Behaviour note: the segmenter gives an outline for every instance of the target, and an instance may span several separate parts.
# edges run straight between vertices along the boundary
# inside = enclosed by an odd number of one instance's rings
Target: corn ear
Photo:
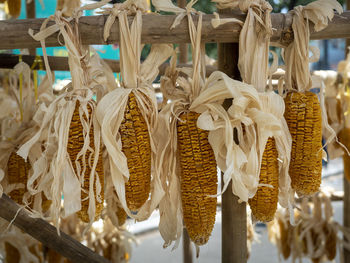
[[[21,156],[17,155],[16,152],[12,152],[9,158],[7,166],[7,172],[8,180],[9,184],[22,183],[24,184],[24,187],[14,190],[9,193],[10,198],[16,202],[16,203],[21,204],[23,203],[23,197],[26,191],[26,187],[28,176],[29,171],[31,168],[30,164],[24,160]]]
[[[327,224],[325,222],[324,229],[324,230],[326,238],[325,249],[325,253],[329,261],[333,261],[334,260],[336,256],[337,246],[337,235],[336,231],[332,228],[327,228]]]
[[[7,263],[16,263],[20,262],[20,254],[16,247],[15,247],[11,244],[7,242],[5,242],[5,246],[6,256],[5,261]]]
[[[285,99],[285,104],[286,108],[284,116],[288,125],[288,127],[292,137],[292,145],[291,158],[289,172],[291,179],[292,188],[295,189],[298,194],[308,196],[316,193],[319,189],[321,182],[322,160],[322,121],[321,110],[317,95],[308,91],[306,92],[292,92],[288,93]]]
[[[10,16],[16,18],[20,15],[21,9],[21,0],[7,0],[7,4],[9,12]]]
[[[278,154],[275,143],[275,139],[271,137],[267,141],[264,152],[262,158],[260,171],[260,175],[259,184],[267,184],[273,186],[273,188],[265,186],[260,186],[257,191],[254,197],[248,201],[253,214],[254,218],[258,220],[263,222],[267,222],[273,220],[277,207],[278,200],[279,184],[279,177]]]
[[[127,205],[130,210],[136,211],[145,203],[149,196],[150,191],[151,173],[151,148],[148,128],[144,118],[139,108],[134,94],[131,92],[129,96],[123,119],[119,131],[121,135],[122,146],[122,150],[127,159],[127,163],[130,176],[128,181],[125,185],[125,192]]]
[[[67,151],[69,155],[71,162],[76,173],[77,173],[77,168],[75,162],[78,154],[82,148],[84,144],[83,127],[80,118],[79,111],[80,103],[81,102],[77,101],[70,125],[69,132],[69,137],[67,147]],[[83,162],[87,163],[86,164],[86,169],[84,175],[84,180],[83,187],[84,191],[81,191],[81,199],[83,200],[81,205],[81,209],[78,213],[79,218],[84,222],[89,222],[88,209],[89,205],[89,201],[88,197],[90,181],[90,174],[91,170],[88,164],[94,162],[93,158],[89,160],[91,153],[88,149],[85,156],[85,160],[83,160],[83,156],[79,157],[78,161],[81,167],[83,167]],[[104,191],[104,175],[103,170],[102,151],[100,150],[98,161],[96,169],[96,173],[98,174],[101,185],[101,198],[102,202],[98,202],[96,196],[96,178],[93,185],[94,189],[96,210],[95,211],[95,221],[100,216],[103,209]],[[94,141],[94,130],[92,125],[89,130],[90,142],[90,147],[95,150]],[[90,117],[92,113],[92,109],[90,105],[87,106]]]
[[[288,225],[286,226],[284,222],[280,219],[278,219],[278,223],[280,228],[280,236],[281,248],[283,257],[285,260],[288,259],[291,253],[291,249],[289,235],[289,230]]]
[[[122,207],[118,206],[117,212],[116,212],[118,220],[118,225],[120,226],[124,225],[125,221],[126,223],[127,215],[125,211]]]
[[[217,199],[214,197],[209,197],[209,195],[216,195],[217,191],[217,167],[215,157],[212,148],[208,141],[208,131],[202,130],[197,127],[197,120],[200,114],[193,112],[180,114],[181,121],[177,121],[178,150],[180,155],[181,173],[181,196],[184,222],[189,234],[190,239],[197,245],[201,245],[206,244],[214,227],[216,212],[216,207]]]

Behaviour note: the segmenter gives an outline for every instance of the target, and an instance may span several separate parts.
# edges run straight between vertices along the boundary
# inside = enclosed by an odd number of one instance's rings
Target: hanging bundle
[[[97,117],[100,124],[102,137],[108,153],[110,177],[121,206],[128,215],[138,220],[145,220],[158,205],[164,193],[159,178],[156,174],[151,175],[156,152],[154,131],[157,124],[157,103],[152,83],[158,74],[158,68],[172,53],[172,45],[153,45],[147,59],[141,64],[140,59],[142,47],[141,43],[142,15],[147,9],[147,1],[127,1],[121,4],[116,4],[111,8],[106,8],[105,14],[109,14],[105,27],[104,38],[108,39],[110,28],[118,16],[120,32],[120,47],[121,87],[112,90],[103,97],[97,106]],[[130,26],[128,19],[129,14],[135,15]],[[114,191],[110,189],[113,195]]]
[[[152,1],[158,10],[174,12],[179,13],[172,26],[174,27],[187,15],[189,23],[189,29],[193,52],[193,68],[176,69],[176,55],[172,59],[170,65],[161,81],[161,89],[164,99],[164,106],[160,112],[157,132],[158,144],[157,172],[161,174],[163,186],[166,191],[165,195],[160,205],[161,216],[159,228],[166,247],[181,236],[183,219],[191,240],[197,245],[204,245],[208,240],[214,225],[216,210],[217,175],[216,164],[224,173],[224,179],[223,193],[232,179],[232,191],[243,201],[247,202],[249,198],[254,196],[258,186],[259,176],[258,158],[256,151],[256,128],[254,124],[256,120],[262,117],[261,111],[262,103],[257,92],[252,86],[231,79],[222,72],[214,72],[205,80],[204,46],[200,41],[201,37],[202,15],[199,15],[197,28],[194,24],[191,14],[197,12],[191,7],[196,1],[191,1],[185,10],[175,6],[169,1]],[[233,98],[232,106],[226,111],[222,105],[226,98]],[[236,130],[240,145],[234,141],[234,130]],[[170,103],[166,104],[167,99],[171,99]],[[263,103],[271,104],[270,100]],[[179,76],[180,72],[185,76]]]
[[[31,30],[30,33],[34,39],[41,41],[46,67],[50,78],[51,74],[47,59],[45,47],[45,38],[58,31],[63,36],[68,53],[68,60],[72,77],[71,90],[60,95],[47,106],[42,104],[36,113],[38,130],[36,134],[21,147],[17,153],[25,159],[27,158],[31,148],[45,141],[45,149],[41,155],[35,162],[33,166],[34,172],[29,185],[32,193],[47,191],[52,201],[51,218],[56,226],[58,226],[60,217],[70,215],[77,212],[82,221],[91,223],[99,217],[103,208],[104,192],[104,182],[102,158],[100,128],[95,115],[96,103],[93,98],[101,86],[96,80],[96,74],[101,74],[90,62],[90,51],[81,45],[78,29],[78,19],[82,11],[78,9],[75,19],[62,17],[60,10],[44,21],[40,32],[34,35]],[[45,28],[49,21],[55,22],[52,26]],[[63,210],[61,210],[61,198],[63,194]]]
[[[21,205],[25,205],[36,211],[45,212],[50,207],[50,202],[45,195],[39,195],[31,196],[27,188],[27,183],[32,173],[32,169],[31,165],[34,160],[32,159],[25,161],[21,156],[17,155],[16,151],[20,145],[31,137],[35,131],[34,126],[33,116],[37,108],[35,104],[35,94],[39,94],[40,98],[47,95],[41,88],[45,84],[44,80],[41,84],[39,93],[35,93],[33,89],[33,84],[31,80],[31,70],[27,64],[20,62],[15,67],[9,78],[10,82],[10,90],[18,105],[17,113],[8,118],[17,124],[10,126],[3,139],[0,143],[1,152],[0,157],[0,166],[5,172],[4,180],[3,184],[5,193],[9,195],[14,201]],[[41,152],[41,149],[33,149],[32,153]],[[19,119],[14,118],[17,115]],[[17,86],[19,83],[19,90]]]
[[[284,49],[284,58],[286,65],[285,85],[287,90],[285,98],[285,103],[286,107],[285,116],[292,138],[292,142],[291,161],[289,171],[293,187],[299,195],[311,195],[318,191],[321,183],[322,157],[322,123],[332,131],[328,125],[326,116],[321,116],[326,114],[323,104],[321,109],[320,103],[316,94],[310,91],[312,84],[309,68],[309,61],[314,60],[309,58],[309,42],[310,37],[309,26],[309,21],[313,22],[315,31],[319,31],[328,25],[328,19],[332,19],[334,15],[333,9],[336,9],[341,14],[342,8],[338,2],[334,0],[320,0],[311,3],[304,7],[298,6],[292,11],[293,19],[292,27],[294,35],[294,41]],[[332,136],[327,139],[329,141],[334,138],[334,130]],[[321,91],[320,95],[322,103],[323,95]],[[315,49],[310,49],[313,53]]]
[[[333,210],[330,199],[324,192],[313,196],[311,204],[306,197],[303,199],[301,205],[301,211],[296,213],[295,217],[296,221],[296,226],[292,226],[289,221],[289,215],[280,211],[277,212],[275,221],[271,222],[268,227],[270,241],[276,245],[280,255],[286,260],[292,256],[292,262],[300,260],[305,256],[314,262],[320,262],[331,261],[335,259],[338,246],[344,246],[348,248],[349,244],[338,237],[338,233],[342,231],[345,236],[349,237],[349,230],[343,227],[333,220]]]
[[[270,38],[272,34],[272,28],[270,14],[272,8],[270,4],[264,0],[248,1],[244,0],[236,1],[214,0],[217,4],[218,8],[240,8],[247,16],[240,32],[239,43],[239,56],[238,65],[242,78],[243,82],[253,85],[258,92],[260,102],[259,107],[260,114],[254,110],[247,110],[247,114],[254,122],[249,124],[244,127],[246,132],[248,126],[252,126],[254,131],[253,138],[254,149],[256,153],[254,164],[259,173],[259,185],[253,197],[249,199],[249,203],[254,219],[261,221],[271,221],[274,217],[279,199],[282,206],[292,209],[293,197],[294,194],[290,187],[290,181],[288,173],[288,168],[290,160],[291,139],[286,122],[283,116],[284,108],[284,104],[283,99],[273,92],[271,88],[267,91],[266,89],[268,77],[276,70],[276,56],[274,53],[274,63],[270,69],[268,64],[269,56],[269,50]],[[212,21],[214,27],[232,20],[220,20],[218,16]],[[241,137],[249,138],[249,134],[244,131]],[[255,153],[251,152],[250,156]],[[232,21],[240,23],[240,21]]]

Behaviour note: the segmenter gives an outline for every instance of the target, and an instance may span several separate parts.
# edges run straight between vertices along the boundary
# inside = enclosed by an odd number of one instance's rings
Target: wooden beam
[[[176,28],[169,30],[176,16],[172,15],[143,14],[142,43],[190,43],[188,28],[187,18],[184,18]],[[35,33],[39,31],[44,19],[26,19],[24,20],[6,20],[0,21],[0,49],[31,48],[36,47],[40,47],[40,43],[36,41],[28,34],[28,30],[33,29]],[[82,43],[86,45],[99,44],[110,44],[119,42],[119,24],[117,18],[111,29],[111,35],[107,42],[103,40],[103,31],[107,16],[102,14],[101,16],[88,16],[79,18],[79,27]],[[203,16],[202,41],[207,43],[211,42],[226,43],[238,42],[240,26],[235,23],[228,23],[216,28],[211,25],[211,21],[214,16],[209,14]],[[343,38],[350,37],[350,12],[348,11],[340,15],[335,15],[333,21],[329,23],[329,26],[320,32],[311,34],[311,39],[338,38]],[[275,30],[271,40],[275,42],[281,42],[290,41],[291,35],[289,33],[292,19],[290,14],[280,14],[271,14],[272,23]],[[60,46],[57,32],[46,39],[46,46]],[[243,13],[233,15],[223,15],[222,18],[234,17],[243,21],[245,17]],[[130,23],[134,17],[128,17]],[[194,19],[195,24],[198,18],[196,15]],[[48,26],[53,25],[51,21]]]
[[[54,250],[68,259],[74,262],[84,262],[107,263],[109,261],[97,254],[68,235],[61,231],[60,236],[57,233],[56,228],[47,222],[39,218],[34,218],[30,217],[27,211],[23,209],[18,212],[20,208],[15,202],[10,199],[7,195],[3,194],[0,200],[0,216],[9,222],[15,218],[13,222],[14,225],[42,243],[46,246]]]
[[[232,182],[231,182],[222,196],[222,254],[221,263],[247,263],[247,226],[246,203],[238,203],[238,197],[232,194]],[[226,44],[218,44],[218,69],[234,79],[241,80],[240,73],[238,67],[238,52],[239,48],[238,43],[230,43]],[[227,10],[219,10],[223,13],[230,13],[233,11]],[[225,100],[224,107],[227,107],[230,102]],[[223,181],[221,183],[223,186]]]
[[[48,56],[48,59],[51,70],[56,71],[69,71],[68,58],[66,57],[62,57]],[[0,54],[0,68],[4,68],[11,69],[19,62],[19,56],[11,54]],[[106,62],[113,72],[120,72],[120,65],[119,61],[110,59],[104,59],[104,62]],[[22,55],[22,61],[26,63],[31,67],[34,62],[36,56],[26,55]],[[167,66],[169,66],[169,63],[163,63],[159,68],[159,75],[163,75]],[[207,65],[206,70],[208,76],[217,69],[216,67]],[[177,67],[191,67],[190,64],[179,63]],[[40,70],[39,63],[34,69]],[[46,64],[42,63],[43,68],[45,71],[45,65]],[[41,58],[43,62],[43,57],[41,57]]]

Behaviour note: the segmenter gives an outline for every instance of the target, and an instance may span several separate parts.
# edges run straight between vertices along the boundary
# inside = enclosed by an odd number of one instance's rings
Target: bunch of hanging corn
[[[155,174],[151,176],[151,170],[155,160],[155,141],[154,132],[158,119],[157,102],[152,84],[158,73],[158,66],[171,55],[172,45],[152,45],[151,51],[144,62],[140,62],[142,46],[141,44],[142,14],[148,10],[146,1],[133,1],[129,0],[110,8],[106,8],[104,13],[109,15],[108,21],[105,26],[104,36],[107,41],[112,23],[117,16],[119,21],[120,35],[121,87],[112,88],[101,100],[97,107],[97,118],[101,126],[101,133],[108,155],[108,167],[115,191],[108,189],[109,194],[115,197],[108,197],[108,206],[118,210],[108,213],[114,225],[120,225],[126,218],[126,214],[138,220],[145,220],[157,206],[163,194],[162,186],[159,182],[159,177]],[[134,13],[132,24],[130,26],[127,17]],[[117,205],[112,205],[110,200],[118,201]]]
[[[349,236],[349,231],[343,228],[339,228],[337,222],[333,221],[333,211],[330,198],[326,195],[321,193],[312,198],[312,203],[305,199],[302,202],[301,207],[301,211],[295,215],[296,222],[296,226],[292,226],[289,221],[289,214],[278,211],[276,218],[269,226],[269,235],[270,241],[276,244],[280,253],[284,259],[288,259],[291,256],[294,260],[300,258],[306,257],[315,262],[331,261],[335,259],[336,255],[338,240],[338,231],[341,230],[347,236]]]
[[[289,173],[292,181],[292,186],[298,194],[307,196],[316,193],[319,189],[321,181],[322,159],[322,121],[327,122],[325,116],[322,116],[321,106],[316,94],[310,91],[312,87],[312,82],[309,67],[309,49],[314,53],[314,48],[309,47],[310,31],[308,26],[309,20],[315,24],[315,30],[319,31],[328,25],[328,19],[332,19],[334,15],[334,8],[340,13],[343,11],[341,6],[336,0],[319,0],[304,6],[295,7],[293,11],[293,21],[292,26],[294,35],[302,36],[297,38],[284,49],[284,59],[286,63],[286,75],[285,77],[287,93],[285,99],[286,110],[284,115],[288,125],[293,140]],[[335,135],[334,131],[326,125],[333,135],[326,141],[330,141]]]

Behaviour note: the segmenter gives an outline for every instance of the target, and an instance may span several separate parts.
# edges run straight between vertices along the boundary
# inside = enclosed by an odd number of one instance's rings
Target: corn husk
[[[126,157],[122,150],[121,135],[120,130],[124,117],[129,96],[132,93],[135,98],[138,107],[147,125],[151,148],[151,162],[155,161],[155,136],[154,132],[157,124],[157,103],[152,84],[158,73],[158,67],[162,63],[170,56],[172,49],[171,45],[153,45],[150,53],[145,61],[141,64],[140,60],[141,48],[142,13],[147,9],[147,5],[146,1],[127,1],[121,4],[116,4],[112,9],[108,9],[103,13],[110,14],[106,22],[104,36],[108,38],[110,28],[117,15],[119,22],[121,36],[120,45],[122,87],[114,89],[103,97],[97,108],[97,114],[98,120],[101,126],[101,134],[109,156],[109,167],[113,184],[121,206],[128,215],[138,220],[143,220],[149,217],[150,213],[156,208],[164,193],[159,178],[158,174],[153,174],[151,180],[151,187],[150,198],[138,209],[137,213],[132,213],[127,205],[125,185],[129,178],[129,170]],[[127,18],[127,14],[136,14],[130,27]]]
[[[103,186],[100,182],[96,169],[101,149],[100,128],[95,115],[96,102],[92,99],[101,85],[93,79],[102,73],[95,65],[90,63],[90,55],[89,50],[80,45],[79,34],[70,24],[72,18],[67,19],[62,17],[62,13],[58,11],[52,16],[45,20],[39,33],[34,35],[32,31],[30,33],[34,39],[41,41],[47,72],[51,72],[47,60],[45,46],[45,38],[56,32],[60,32],[64,38],[68,53],[68,59],[72,77],[71,90],[56,97],[49,105],[41,104],[36,114],[38,131],[19,149],[18,154],[27,159],[30,150],[44,140],[46,144],[44,152],[35,162],[33,166],[34,172],[32,180],[36,186],[31,189],[33,193],[40,191],[49,192],[52,202],[50,216],[55,226],[58,227],[60,218],[68,216],[81,210],[81,191],[84,181],[86,166],[89,170],[89,186],[86,192],[89,202],[87,212],[90,224],[95,220],[96,204],[103,202],[101,198]],[[83,146],[78,155],[76,160],[70,160],[67,150],[67,146],[70,123],[77,103],[83,131]],[[49,20],[56,22],[51,27],[45,28]],[[85,156],[88,151],[92,161],[87,162]],[[63,194],[63,209],[61,209],[61,198]],[[89,148],[93,140],[94,149]],[[73,169],[72,162],[75,162],[76,169]],[[93,128],[93,138],[90,137],[91,131]],[[92,110],[89,115],[88,106]],[[78,11],[76,19],[80,15]],[[77,161],[81,156],[85,157]]]
[[[5,260],[5,262],[10,262],[27,263],[25,262],[38,263],[43,262],[43,256],[40,250],[41,245],[39,241],[36,240],[29,235],[23,232],[19,229],[13,226],[12,226],[6,231],[8,224],[8,222],[0,218],[0,228],[1,232],[0,241],[0,257],[2,256]]]
[[[57,3],[56,7],[56,11],[61,11],[63,15],[63,16],[68,17],[72,16],[73,13],[75,9],[79,8],[81,4],[81,1],[79,0],[58,0]]]
[[[280,204],[284,207],[288,207],[292,215],[293,196],[294,194],[290,186],[290,181],[288,173],[288,168],[290,160],[291,143],[291,139],[286,122],[283,116],[284,108],[284,101],[271,91],[273,86],[269,85],[269,91],[267,85],[268,76],[273,74],[277,67],[277,59],[274,53],[274,61],[270,68],[268,64],[269,58],[269,50],[270,38],[272,34],[272,26],[270,16],[272,9],[271,5],[265,1],[234,1],[216,0],[217,8],[229,8],[233,9],[238,8],[242,11],[247,14],[244,24],[240,21],[232,21],[242,25],[239,41],[239,56],[238,65],[243,81],[254,86],[258,92],[259,100],[259,109],[250,109],[246,112],[253,121],[251,130],[255,130],[255,134],[251,134],[253,146],[250,144],[244,151],[249,151],[248,147],[257,152],[254,168],[260,172],[265,146],[269,138],[274,138],[276,141],[276,146],[278,153],[279,165],[275,167],[273,173],[278,177],[277,184]],[[259,190],[256,194],[255,201],[250,203],[255,209],[257,205],[266,203],[274,210],[277,206],[277,198],[271,196],[269,192],[276,191],[267,188],[273,188],[272,183],[266,183],[259,184]],[[263,220],[270,218],[274,211],[266,211],[270,209],[262,209],[256,219]],[[214,27],[227,22],[231,22],[231,20],[220,19],[218,15],[211,21]],[[239,139],[241,146],[245,148],[244,141],[246,140],[247,134],[242,133]],[[250,155],[255,154],[250,151]],[[243,128],[246,129],[248,125]]]
[[[349,235],[349,229],[344,228],[337,222],[333,220],[333,210],[329,196],[325,193],[319,193],[310,199],[304,198],[301,203],[301,210],[295,214],[296,226],[292,226],[289,221],[289,215],[281,210],[277,212],[275,221],[271,222],[268,227],[270,241],[276,245],[278,249],[280,259],[283,255],[284,259],[291,257],[293,262],[300,261],[304,258],[308,258],[313,261],[326,262],[334,260],[338,247],[349,247],[349,242],[343,240],[338,235],[341,231],[347,238]],[[286,234],[281,232],[286,230]],[[285,254],[287,248],[289,252]]]
[[[176,123],[182,112],[191,111],[200,113],[197,123],[198,128],[209,131],[208,141],[213,149],[218,167],[224,172],[224,185],[222,190],[224,192],[232,179],[232,190],[242,201],[246,201],[255,194],[259,183],[259,158],[256,148],[256,128],[255,121],[261,116],[263,105],[270,105],[270,111],[274,111],[269,99],[265,98],[263,104],[257,91],[252,86],[231,79],[223,73],[215,72],[206,80],[203,71],[205,67],[203,58],[204,51],[200,43],[200,25],[197,29],[192,23],[192,18],[188,16],[190,31],[192,42],[194,60],[192,69],[182,68],[176,70],[176,57],[172,58],[170,65],[161,81],[161,89],[165,100],[170,99],[170,103],[164,105],[159,115],[158,136],[158,142],[159,156],[157,162],[157,170],[161,175],[163,184],[166,190],[165,196],[160,204],[161,218],[159,227],[166,246],[177,240],[180,236],[182,231],[182,214],[179,176],[180,172],[177,151]],[[183,13],[179,14],[173,25],[179,23],[184,15],[194,11],[192,6],[194,2],[190,2]],[[166,1],[156,1],[152,2],[158,10],[165,6],[172,8],[171,4]],[[231,106],[227,111],[221,106],[225,98],[234,98]],[[232,140],[235,128],[237,132],[239,144]],[[187,77],[177,77],[181,71]],[[272,115],[264,115],[269,119]],[[179,243],[175,242],[175,246]]]

